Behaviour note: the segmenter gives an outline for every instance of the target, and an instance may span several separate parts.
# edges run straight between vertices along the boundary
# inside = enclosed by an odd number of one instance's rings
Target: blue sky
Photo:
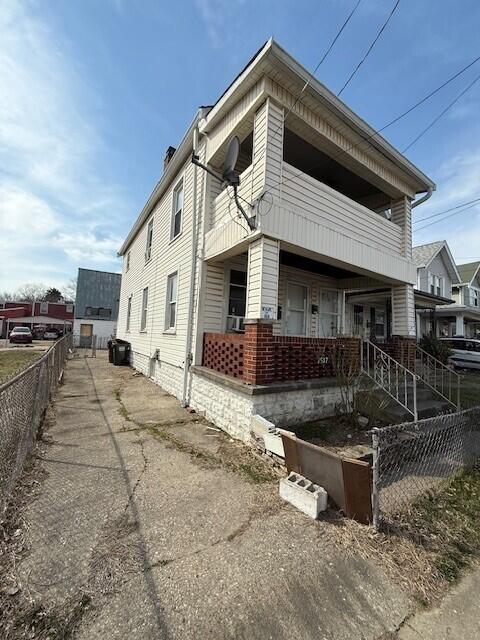
[[[60,287],[76,274],[77,266],[119,271],[116,251],[160,175],[166,146],[176,145],[200,104],[211,104],[255,52],[271,35],[306,67],[312,71],[352,7],[355,0],[197,0],[172,2],[141,0],[2,0],[0,8],[0,290],[11,290],[27,281]],[[341,97],[375,128],[381,127],[479,54],[480,3],[474,0],[403,1],[365,64]],[[408,152],[408,157],[437,182],[438,190],[429,203],[416,209],[416,220],[480,196],[480,81],[433,129]],[[393,5],[395,0],[364,0],[316,76],[336,92],[358,62]],[[414,234],[416,244],[446,238],[459,263],[480,257],[480,206]],[[401,150],[480,72],[480,62],[433,99],[384,133]]]

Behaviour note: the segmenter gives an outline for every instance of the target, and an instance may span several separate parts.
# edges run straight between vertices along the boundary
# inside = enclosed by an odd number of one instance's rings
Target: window
[[[146,331],[147,321],[148,298],[148,287],[143,289],[142,303],[141,316],[140,331]]]
[[[308,290],[305,286],[292,283],[288,283],[287,288],[287,316],[286,321],[287,335],[306,335],[307,329],[306,313]]]
[[[66,307],[66,312],[69,313],[73,313],[73,304],[67,304]]]
[[[153,217],[149,222],[147,228],[147,237],[146,244],[145,259],[146,263],[149,259],[150,261],[151,256],[153,237]]]
[[[176,238],[181,232],[182,219],[183,201],[184,192],[183,189],[183,179],[175,188],[173,192],[173,203],[172,218],[171,239]]]
[[[322,337],[331,337],[337,335],[339,326],[339,292],[336,290],[330,290],[324,289],[320,291],[319,327],[319,331],[318,335]]]
[[[40,305],[40,314],[43,315],[47,315],[48,313],[48,302],[41,302]]]
[[[480,294],[478,290],[473,288],[470,288],[470,306],[478,307],[479,306]]]
[[[128,271],[130,267],[130,251],[128,251],[126,257],[126,266],[125,270]]]
[[[126,331],[130,331],[131,312],[132,304],[132,295],[130,295],[127,301],[127,308],[126,327]]]
[[[230,275],[228,307],[227,324],[227,331],[244,331],[244,320],[246,309],[247,272],[245,272],[231,269]]]
[[[176,325],[176,316],[177,294],[177,287],[178,273],[176,272],[168,276],[167,283],[167,290],[166,313],[165,330],[175,329]]]
[[[428,277],[429,281],[429,292],[434,295],[439,296],[443,296],[443,278],[439,276],[429,273]]]
[[[98,311],[98,316],[101,318],[110,318],[111,316],[111,309],[109,308],[99,308]]]

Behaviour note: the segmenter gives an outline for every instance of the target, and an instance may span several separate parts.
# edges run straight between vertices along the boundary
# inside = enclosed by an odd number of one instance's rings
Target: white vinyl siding
[[[140,325],[140,331],[146,331],[147,324],[148,304],[148,287],[143,289],[142,296],[141,318]]]
[[[181,232],[182,228],[182,216],[184,196],[183,178],[175,188],[173,192],[172,217],[171,228],[171,238],[173,239],[177,237]]]
[[[167,330],[175,330],[176,327],[177,311],[178,277],[178,273],[174,272],[168,276],[167,283],[167,294],[166,307],[165,328]]]

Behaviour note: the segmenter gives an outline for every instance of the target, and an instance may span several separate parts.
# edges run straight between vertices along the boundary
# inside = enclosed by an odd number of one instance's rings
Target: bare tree
[[[32,302],[35,300],[43,300],[46,292],[47,288],[44,284],[40,283],[29,283],[19,287],[16,291],[13,296],[17,301],[26,302]]]
[[[65,300],[74,302],[76,297],[77,279],[72,277],[62,288],[62,293],[65,299]]]
[[[0,302],[7,302],[12,300],[13,298],[12,294],[10,292],[6,291],[0,291]]]

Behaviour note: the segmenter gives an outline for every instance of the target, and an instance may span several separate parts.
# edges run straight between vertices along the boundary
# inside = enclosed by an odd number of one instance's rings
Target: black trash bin
[[[113,364],[117,366],[128,366],[131,346],[129,342],[119,339],[113,340],[112,349]]]

